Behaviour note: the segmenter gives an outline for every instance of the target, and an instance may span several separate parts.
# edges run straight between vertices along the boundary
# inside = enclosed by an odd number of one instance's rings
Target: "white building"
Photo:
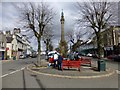
[[[22,35],[20,29],[18,28],[19,29],[15,28],[12,35],[10,32],[6,34],[7,42],[7,46],[8,50],[7,51],[7,56],[8,54],[9,58],[12,58],[12,56],[16,56],[17,60],[19,57],[19,56],[25,54],[23,55],[31,54],[30,47],[31,49],[30,43],[25,35]]]
[[[23,43],[24,54],[29,55],[33,52],[31,52],[31,47],[30,42],[25,34],[24,36],[23,34],[23,41],[24,45]]]
[[[4,34],[2,33],[4,32],[0,32],[0,60],[4,60],[5,58],[6,45],[6,39]]]

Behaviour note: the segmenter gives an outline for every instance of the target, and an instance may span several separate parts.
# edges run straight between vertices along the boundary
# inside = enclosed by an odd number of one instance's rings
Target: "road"
[[[31,58],[27,59],[24,59],[12,61],[4,62],[2,64],[2,75],[4,75],[13,71],[15,71],[25,67],[27,65],[31,64],[32,62],[36,62],[38,60],[35,58]]]
[[[24,88],[26,90],[25,88],[118,88],[118,73],[116,73],[113,75],[109,77],[96,78],[88,79],[74,79],[62,78],[46,76],[40,75],[33,73],[32,73],[28,71],[24,68],[25,66],[31,64],[32,62],[36,62],[38,60],[35,58],[29,58],[27,59],[19,60],[7,62],[4,62],[2,65],[3,69],[2,67],[3,74],[2,72],[2,88]],[[107,62],[107,67],[111,68],[115,70],[118,70],[118,63],[114,62],[109,62],[111,61]]]

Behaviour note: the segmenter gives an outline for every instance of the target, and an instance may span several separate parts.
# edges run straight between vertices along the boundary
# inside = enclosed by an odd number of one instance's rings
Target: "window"
[[[0,47],[4,48],[4,42],[0,42]]]
[[[17,52],[17,44],[15,49],[16,49]]]

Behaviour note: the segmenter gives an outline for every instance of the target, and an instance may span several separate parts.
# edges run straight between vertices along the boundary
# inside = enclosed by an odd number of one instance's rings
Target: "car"
[[[51,53],[47,55],[46,58],[48,61],[51,60],[53,60],[53,55],[56,53]]]
[[[56,52],[59,56],[59,53],[56,51],[51,51],[47,53],[49,54],[46,55],[46,60],[52,62],[53,62],[53,57]]]
[[[54,53],[60,54],[56,51],[52,51],[48,52],[48,56],[50,54],[56,54]]]
[[[116,55],[113,59],[115,60],[113,61],[117,61],[120,62],[120,55]]]
[[[20,55],[19,58],[21,59],[25,59],[26,58],[25,55]]]
[[[98,54],[92,54],[92,57],[95,58],[99,58]]]
[[[49,51],[47,55],[48,57],[49,58],[53,57],[53,56],[56,52],[58,55],[60,54],[56,51],[50,51],[50,53]]]
[[[37,56],[37,54],[33,54],[32,53],[31,58],[36,58]]]
[[[45,52],[41,52],[41,55],[45,55],[47,53]]]
[[[90,53],[87,54],[88,57],[92,57],[92,54]]]
[[[81,56],[86,56],[86,54],[84,53],[79,52],[78,55]]]

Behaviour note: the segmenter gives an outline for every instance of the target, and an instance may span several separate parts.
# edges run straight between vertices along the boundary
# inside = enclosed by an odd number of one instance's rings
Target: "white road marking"
[[[24,67],[20,69],[9,73],[7,74],[2,75],[0,78],[2,78],[15,73],[25,69],[25,67]]]
[[[119,74],[120,74],[120,71],[118,70],[115,71]]]

